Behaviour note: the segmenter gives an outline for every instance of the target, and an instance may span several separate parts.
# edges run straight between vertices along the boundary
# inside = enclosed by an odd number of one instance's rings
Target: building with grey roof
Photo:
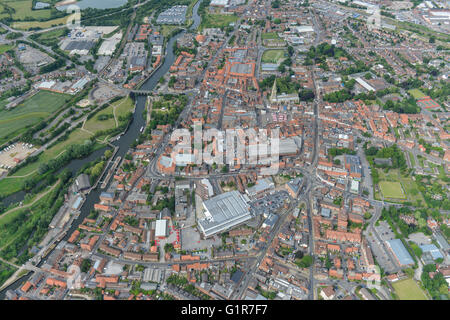
[[[257,181],[255,185],[247,189],[246,188],[246,192],[249,196],[250,197],[254,197],[262,193],[264,193],[272,189],[274,189],[274,183],[271,177],[261,179]]]
[[[81,174],[80,177],[79,175],[75,181],[75,188],[77,192],[81,192],[86,190],[90,188],[91,187],[89,179],[89,176],[85,174]]]
[[[405,266],[414,264],[414,261],[400,239],[395,239],[386,241],[388,245],[388,246],[391,250],[400,266]]]
[[[224,193],[203,202],[205,218],[198,221],[199,228],[204,237],[206,238],[234,227],[251,219],[252,215],[250,211],[249,200],[247,196],[239,193],[239,192],[236,190]]]
[[[262,225],[263,228],[269,227],[269,229],[272,229],[275,225],[278,220],[278,216],[271,213],[265,220]]]

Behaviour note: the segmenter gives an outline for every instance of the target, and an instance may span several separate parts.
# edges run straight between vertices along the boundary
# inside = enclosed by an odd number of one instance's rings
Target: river
[[[143,117],[143,113],[146,103],[146,96],[137,96],[136,101],[136,106],[133,118],[127,131],[116,141],[111,144],[119,147],[115,157],[119,156],[123,158],[129,149],[132,143],[139,137],[141,128],[146,125],[146,121]],[[173,53],[173,48],[175,41],[185,33],[185,30],[170,39],[166,47],[166,55],[162,66],[150,76],[148,80],[143,84],[140,90],[146,90],[151,91],[156,87],[160,79],[168,72],[176,57]],[[81,209],[81,213],[77,219],[73,222],[71,227],[64,238],[66,241],[93,208],[95,203],[99,203],[99,198],[101,191],[97,188],[89,193]],[[96,151],[87,158],[78,160],[73,160],[66,168],[75,173],[85,164],[98,158],[103,155],[105,148]],[[6,291],[11,289],[14,290],[18,288],[33,274],[29,273],[27,276],[18,280],[0,292],[0,300],[4,300]],[[192,17],[194,21],[189,30],[196,30],[200,24],[201,19],[198,13],[198,8],[202,0],[199,0],[194,7]]]

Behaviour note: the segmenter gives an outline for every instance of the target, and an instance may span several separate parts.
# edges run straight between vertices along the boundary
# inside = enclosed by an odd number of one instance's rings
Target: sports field
[[[413,97],[415,99],[420,99],[426,96],[423,92],[418,89],[412,89],[408,91]]]
[[[385,198],[400,199],[406,199],[406,197],[402,189],[402,186],[400,182],[380,181],[379,184],[382,193]]]
[[[4,109],[0,111],[0,144],[5,142],[14,137],[22,133],[32,126],[49,117],[53,113],[62,107],[70,96],[63,94],[55,93],[47,91],[40,91],[16,107],[9,110]]]
[[[270,32],[268,33],[262,33],[261,38],[263,39],[261,40],[272,39],[280,39],[280,38],[276,32]]]
[[[402,280],[392,283],[392,285],[400,299],[401,300],[428,300],[427,296],[425,294],[422,290],[416,283],[413,279],[409,278],[409,279]]]
[[[279,63],[282,58],[284,58],[285,52],[284,50],[265,50],[262,57],[262,62],[265,63]]]

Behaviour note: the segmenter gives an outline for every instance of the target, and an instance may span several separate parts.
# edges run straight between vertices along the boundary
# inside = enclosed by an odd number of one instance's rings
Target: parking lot
[[[290,198],[287,192],[274,192],[276,193],[266,195],[264,198],[254,201],[250,203],[251,207],[257,215],[265,213],[267,214],[271,212],[274,212],[281,208],[286,200]]]
[[[0,175],[4,171],[6,171],[14,167],[21,161],[27,158],[31,154],[37,150],[30,144],[17,143],[9,146],[0,151]]]
[[[21,64],[23,64],[26,69],[31,72],[36,73],[39,71],[39,68],[50,63],[54,62],[54,59],[45,53],[39,50],[29,46],[23,45],[22,50],[16,49],[17,58]]]
[[[418,245],[424,245],[431,244],[432,242],[430,238],[421,232],[416,232],[418,233],[410,234],[408,239],[407,237],[408,242],[409,241],[412,241]]]
[[[378,233],[383,241],[386,241],[395,239],[395,235],[391,229],[388,223],[384,221],[380,221],[379,226],[375,226],[375,228]]]
[[[194,228],[189,227],[181,230],[181,244],[182,250],[199,250],[206,249],[210,248],[214,246],[222,246],[222,241],[219,235],[216,235],[209,239],[204,240],[200,239],[200,233]]]

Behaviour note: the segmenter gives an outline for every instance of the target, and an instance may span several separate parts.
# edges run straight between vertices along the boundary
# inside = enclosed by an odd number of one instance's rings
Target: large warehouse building
[[[394,240],[390,240],[386,241],[390,249],[391,250],[400,266],[405,266],[414,264],[414,261],[400,239],[392,239]]]
[[[219,195],[203,202],[204,212],[206,217],[198,222],[200,230],[205,238],[229,229],[253,218],[250,212],[249,200],[247,196],[241,194],[237,191],[231,191]]]

